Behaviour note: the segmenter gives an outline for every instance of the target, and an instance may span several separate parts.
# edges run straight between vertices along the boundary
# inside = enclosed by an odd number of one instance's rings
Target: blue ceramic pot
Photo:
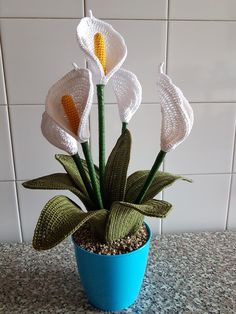
[[[143,246],[136,250],[125,254],[117,255],[100,255],[86,251],[73,241],[78,269],[81,281],[90,303],[100,309],[107,311],[116,311],[121,310],[133,304],[137,298],[139,294],[147,264],[151,235],[150,227],[146,224],[149,234],[147,242]]]

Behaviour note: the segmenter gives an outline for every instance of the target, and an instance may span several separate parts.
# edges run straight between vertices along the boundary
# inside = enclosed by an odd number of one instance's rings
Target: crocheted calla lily
[[[114,75],[112,79],[112,83],[113,87],[116,97],[119,110],[120,118],[122,122],[128,123],[139,107],[141,103],[142,97],[142,88],[135,74],[129,71],[123,69],[119,69]]]
[[[105,22],[95,18],[90,10],[90,17],[86,17],[82,18],[77,28],[77,33],[79,44],[88,62],[89,67],[92,71],[93,77],[95,84],[102,84],[106,85],[109,80],[112,76],[122,65],[126,57],[127,53],[127,48],[123,38],[111,25]],[[102,50],[102,58],[99,58],[99,49]],[[96,49],[96,43],[98,44]]]
[[[53,85],[50,89],[46,98],[46,111],[51,118],[62,128],[69,134],[82,144],[87,141],[90,135],[89,130],[89,115],[91,110],[93,95],[93,85],[91,72],[87,69],[80,69],[76,69],[71,71]]]
[[[68,154],[73,155],[77,153],[78,152],[77,141],[70,135],[61,128],[47,113],[48,112],[44,112],[42,116],[41,127],[41,131],[44,136],[50,143],[58,148],[63,150],[67,152]]]
[[[161,138],[161,147],[162,151],[166,152],[170,151],[174,149],[188,137],[192,128],[194,119],[193,112],[192,108],[180,89],[174,85],[172,81],[167,75],[163,73],[163,63],[161,63],[159,71],[160,71],[159,76],[158,85],[160,96],[160,100],[162,115]]]

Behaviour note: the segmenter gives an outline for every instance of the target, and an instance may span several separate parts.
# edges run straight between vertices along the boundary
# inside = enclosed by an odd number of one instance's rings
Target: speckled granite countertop
[[[178,235],[167,235],[153,239],[149,259],[149,263],[140,296],[132,307],[118,313],[145,313],[149,314],[166,313],[170,314],[179,313],[205,313],[220,313],[225,314],[236,313],[236,232],[186,234]],[[19,313],[23,314],[44,313],[79,313],[84,314],[103,313],[88,304],[77,276],[72,244],[66,241],[52,250],[41,253],[34,251],[30,245],[22,244],[0,244],[0,313],[9,314]]]

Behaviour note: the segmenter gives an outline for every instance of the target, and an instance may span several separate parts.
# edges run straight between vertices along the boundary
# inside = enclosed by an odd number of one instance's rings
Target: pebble
[[[106,255],[115,255],[124,254],[130,252],[139,248],[144,245],[147,241],[148,237],[148,232],[144,223],[135,234],[126,237],[119,240],[116,240],[110,243],[102,243],[96,239],[93,235],[90,230],[89,224],[86,224],[74,233],[74,239],[78,245],[87,250],[94,253]]]

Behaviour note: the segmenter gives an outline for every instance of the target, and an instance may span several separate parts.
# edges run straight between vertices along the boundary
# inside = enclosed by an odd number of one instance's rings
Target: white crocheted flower
[[[91,72],[87,69],[78,69],[73,70],[68,73],[53,85],[50,89],[46,98],[46,111],[51,118],[62,128],[79,142],[81,143],[86,142],[89,138],[90,134],[89,129],[89,115],[91,110],[93,95],[93,88],[92,77]],[[75,115],[76,116],[78,123],[76,130],[73,129],[71,124],[70,117],[66,113],[62,103],[63,96],[70,97],[72,99],[75,112],[72,112],[72,119],[75,119]]]
[[[77,153],[78,151],[77,145],[77,141],[60,127],[47,113],[48,112],[44,112],[42,116],[41,127],[41,131],[44,136],[50,143],[58,148],[63,150],[67,152],[68,154],[73,155]]]
[[[122,65],[126,57],[127,53],[127,48],[123,38],[111,25],[105,22],[95,18],[90,10],[90,17],[83,17],[77,27],[77,34],[80,46],[85,55],[88,62],[88,65],[93,75],[93,79],[96,84],[102,84],[106,85],[109,80],[112,76]],[[103,36],[105,41],[106,57],[106,73],[104,73],[104,69],[99,59],[95,54],[94,47],[94,35],[100,32]]]
[[[113,89],[115,93],[119,110],[120,118],[122,122],[128,123],[139,107],[141,103],[142,97],[142,88],[135,74],[129,71],[123,69],[119,69],[112,78]]]
[[[163,73],[163,62],[160,66],[160,70],[159,76],[158,85],[160,96],[160,100],[162,115],[161,138],[161,149],[166,152],[174,149],[188,137],[192,128],[194,119],[193,112],[192,108],[180,89],[174,85],[172,81],[167,75]]]

